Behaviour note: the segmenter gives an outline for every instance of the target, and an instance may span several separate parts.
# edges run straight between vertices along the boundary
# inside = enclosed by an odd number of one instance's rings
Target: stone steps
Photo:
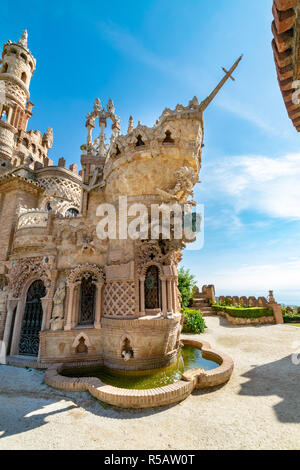
[[[16,356],[11,355],[13,356],[7,356],[6,359],[6,364],[11,366],[24,368],[28,367],[29,368],[39,369],[43,369],[47,368],[47,365],[42,365],[38,362],[36,357],[32,356],[20,356],[14,355]]]
[[[196,304],[195,301],[192,308],[196,310],[200,310],[204,317],[205,316],[215,316],[215,314],[214,310],[210,307],[208,303],[206,303]]]

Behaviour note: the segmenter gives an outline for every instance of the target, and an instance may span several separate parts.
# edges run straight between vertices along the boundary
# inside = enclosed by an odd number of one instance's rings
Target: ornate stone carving
[[[175,172],[176,182],[175,186],[167,191],[157,188],[157,193],[162,196],[164,200],[168,202],[175,201],[181,204],[185,203],[189,196],[193,196],[193,188],[197,181],[198,181],[198,177],[196,177],[193,168],[183,167],[181,169]],[[194,200],[189,202],[192,204],[195,204]]]
[[[51,271],[53,268],[53,259],[50,257],[35,257],[33,258],[26,258],[6,263],[9,270],[7,277],[9,281],[9,290],[14,298],[18,298],[21,294],[23,287],[27,281],[31,278],[42,279],[47,290],[51,285]]]
[[[134,282],[126,281],[111,281],[105,285],[104,298],[104,316],[111,317],[131,317],[136,315],[135,306],[135,286]]]
[[[182,240],[140,240],[136,242],[135,259],[138,273],[141,273],[145,265],[152,261],[162,265],[177,265],[180,260],[181,260],[182,256],[181,252],[183,244]]]
[[[52,210],[62,215],[65,215],[66,210],[71,207],[75,207],[78,211],[80,209],[81,193],[81,186],[77,183],[74,182],[69,179],[58,176],[47,176],[39,178],[39,182],[41,186],[45,188],[45,194],[41,201],[40,206],[44,209],[49,202]]]
[[[120,132],[120,118],[115,115],[115,110],[113,101],[110,99],[107,104],[106,109],[102,105],[99,98],[97,98],[94,103],[93,111],[87,115],[86,120],[86,127],[88,130],[87,145],[82,147],[87,153],[91,153],[98,157],[106,157],[108,149],[107,145],[105,142],[106,139],[105,134],[105,129],[107,124],[107,120],[110,119],[112,122],[112,129],[113,133],[111,137],[111,145]],[[100,133],[93,143],[92,132],[95,127],[95,120],[99,118]]]
[[[4,286],[1,290],[0,288],[0,318],[1,316],[1,315],[6,313],[7,309],[7,304],[8,290],[8,286]]]
[[[86,264],[79,265],[71,271],[67,278],[67,284],[70,285],[79,283],[84,278],[90,277],[91,275],[95,278],[94,279],[95,282],[104,283],[105,279],[103,268],[98,266],[94,264],[84,263]]]
[[[47,226],[48,218],[49,213],[47,211],[43,211],[34,209],[30,209],[20,208],[20,214],[17,225],[17,229],[20,229],[26,227],[45,227]]]

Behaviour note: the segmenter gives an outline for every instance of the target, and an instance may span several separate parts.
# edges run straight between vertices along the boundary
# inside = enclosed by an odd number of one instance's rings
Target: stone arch
[[[132,337],[129,333],[125,332],[121,337],[119,343],[119,351],[121,352],[122,345],[123,345],[125,340],[128,339],[132,347],[135,348],[137,347]]]
[[[65,212],[64,216],[66,217],[73,218],[78,216],[79,214],[79,209],[73,206],[68,206],[65,211]]]
[[[85,263],[74,268],[68,276],[67,278],[68,294],[67,319],[65,330],[70,330],[76,327],[79,323],[81,316],[81,291],[82,281],[87,279],[95,285],[95,291],[91,308],[93,308],[94,328],[100,329],[100,325],[102,308],[102,290],[105,280],[102,268],[96,265]],[[86,325],[93,325],[89,321]]]
[[[150,264],[145,272],[144,290],[145,294],[145,309],[150,310],[161,309],[161,287],[160,282],[161,278],[158,266],[154,264]]]
[[[141,276],[141,277],[145,277],[147,271],[149,267],[153,265],[157,267],[159,272],[160,279],[162,279],[164,277],[163,268],[162,264],[159,263],[155,261],[149,261],[142,266],[140,270]]]
[[[123,358],[126,361],[134,357],[137,348],[136,347],[133,340],[131,335],[127,333],[124,333],[120,339],[119,346],[119,353]]]
[[[75,338],[71,347],[71,350],[72,354],[76,354],[80,353],[84,352],[79,350],[80,346],[83,343],[86,348],[86,353],[91,353],[95,348],[92,344],[87,334],[83,332],[80,332]]]
[[[23,52],[22,54],[21,52],[20,57],[26,64],[27,62],[27,58],[25,54]]]
[[[18,350],[19,354],[38,356],[39,350],[39,333],[42,328],[44,314],[42,300],[46,294],[46,289],[42,279],[35,279],[30,284],[26,292],[26,299],[23,311],[22,319],[20,327],[20,332]]]
[[[95,264],[85,263],[86,264],[79,265],[73,269],[67,278],[67,283],[70,284],[74,284],[80,282],[84,276],[88,274],[93,276],[96,282],[104,284],[104,276],[103,269]]]
[[[35,258],[27,258],[7,263],[9,273],[6,275],[9,281],[9,287],[12,297],[16,298],[20,298],[24,296],[30,284],[37,279],[41,279],[44,283],[46,290],[46,296],[51,285],[51,280],[52,258],[39,256]]]
[[[27,76],[26,72],[22,72],[21,77],[22,82],[25,84],[27,83]]]

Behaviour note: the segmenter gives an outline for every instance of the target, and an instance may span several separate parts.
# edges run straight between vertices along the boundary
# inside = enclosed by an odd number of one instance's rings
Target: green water
[[[149,371],[120,371],[109,369],[105,367],[98,368],[72,369],[63,372],[63,375],[70,377],[96,377],[106,384],[121,388],[132,389],[147,389],[161,387],[175,382],[181,379],[183,372],[189,369],[202,368],[206,370],[212,370],[220,365],[216,363],[203,358],[201,350],[192,347],[184,346],[178,356],[177,362],[168,367]]]

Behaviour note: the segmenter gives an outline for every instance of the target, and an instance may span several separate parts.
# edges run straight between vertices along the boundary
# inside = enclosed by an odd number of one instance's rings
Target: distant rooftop
[[[296,89],[300,89],[300,83],[295,85],[294,81],[300,80],[300,51],[299,47],[300,43],[300,0],[273,0],[273,12],[274,20],[272,24],[272,30],[274,37],[272,43],[279,84],[288,114],[298,132],[300,132],[300,104],[293,102],[293,94]]]

